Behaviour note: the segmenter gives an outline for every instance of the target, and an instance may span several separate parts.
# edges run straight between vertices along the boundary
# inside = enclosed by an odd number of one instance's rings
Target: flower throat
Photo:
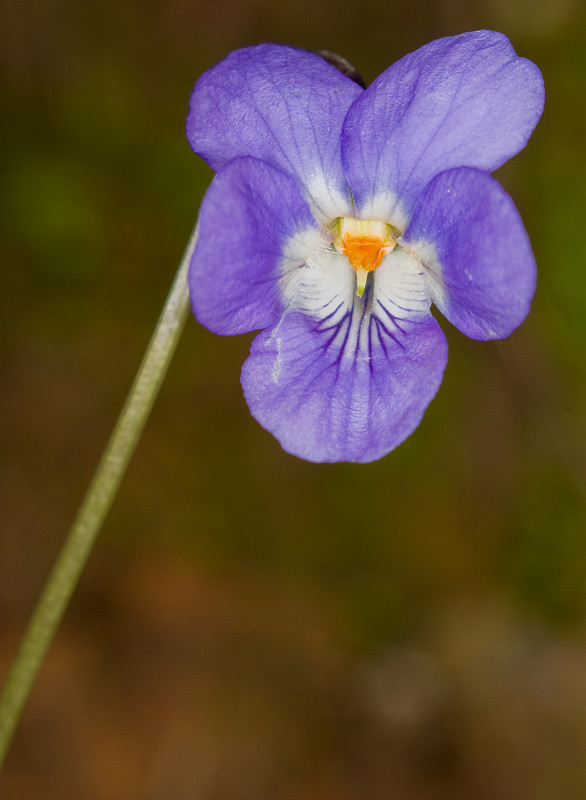
[[[362,296],[369,273],[375,270],[381,263],[384,256],[393,250],[396,244],[391,225],[382,221],[372,220],[360,220],[350,217],[339,217],[334,222],[331,228],[334,237],[333,244],[338,253],[346,256],[356,273],[358,296]]]

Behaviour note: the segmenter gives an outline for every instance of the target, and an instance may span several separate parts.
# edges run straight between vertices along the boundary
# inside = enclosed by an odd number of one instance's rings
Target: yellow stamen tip
[[[357,285],[357,294],[360,298],[362,296],[365,288],[368,276],[368,271],[358,266],[355,269],[356,273]]]

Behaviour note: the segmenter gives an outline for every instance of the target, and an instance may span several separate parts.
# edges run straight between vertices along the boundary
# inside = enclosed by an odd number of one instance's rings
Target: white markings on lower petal
[[[355,289],[355,273],[347,259],[335,252],[330,246],[327,250],[312,254],[307,264],[296,272],[295,281],[291,281],[288,288],[290,294],[289,309],[302,312],[319,321],[332,317],[334,309],[340,307],[341,314],[352,308]]]
[[[338,298],[342,298],[345,305],[351,304],[350,299],[352,293],[355,273],[347,259],[339,255],[333,248],[330,239],[316,228],[297,233],[285,246],[282,267],[281,287],[284,311],[300,311],[318,319],[328,314],[330,305]]]
[[[355,273],[347,259],[341,256],[334,250],[330,240],[318,228],[310,228],[299,232],[286,243],[283,249],[280,286],[283,304],[283,316],[272,332],[271,337],[276,339],[277,355],[272,371],[272,378],[275,383],[279,381],[281,365],[279,332],[283,320],[288,313],[297,312],[303,313],[317,322],[320,330],[326,331],[331,330],[334,339],[342,335],[341,329],[345,317],[350,319],[355,285]]]
[[[381,265],[374,274],[374,313],[378,314],[376,306],[382,306],[391,314],[398,319],[404,318],[411,320],[426,316],[429,312],[431,299],[425,276],[425,271],[419,259],[412,253],[399,246],[391,253],[384,258]]]
[[[319,259],[321,254],[330,249],[330,242],[318,227],[312,227],[299,231],[284,244],[282,252],[282,260],[281,271],[284,277],[292,270],[309,263],[314,259]]]
[[[442,308],[445,302],[447,293],[443,278],[442,269],[435,249],[433,245],[423,240],[419,240],[405,245],[409,250],[420,262],[423,269],[426,284],[431,300],[438,308]]]
[[[303,313],[315,321],[315,332],[321,337],[322,347],[335,353],[340,362],[371,361],[374,347],[382,347],[389,338],[399,342],[410,325],[429,315],[431,299],[423,268],[416,256],[400,247],[385,256],[380,266],[370,274],[362,297],[356,296],[356,274],[346,257],[336,252],[326,238],[314,229],[299,234],[287,244],[283,265],[282,290],[284,313],[295,312]],[[274,382],[278,382],[280,373],[278,354],[272,373]],[[306,253],[302,264],[295,260],[302,252]],[[278,337],[280,324],[277,324],[273,335]]]

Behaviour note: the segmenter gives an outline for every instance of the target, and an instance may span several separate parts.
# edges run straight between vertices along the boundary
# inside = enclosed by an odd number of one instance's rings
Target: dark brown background
[[[252,337],[216,338],[190,320],[154,413],[33,694],[0,780],[1,800],[520,800],[576,800],[586,796],[586,558],[585,491],[586,173],[586,13],[579,1],[465,0],[349,3],[330,0],[185,2],[4,0],[0,33],[3,85],[2,131],[0,373],[0,678],[5,675],[36,597],[76,511],[150,336],[211,173],[190,151],[183,135],[188,94],[198,75],[234,48],[266,40],[337,51],[353,61],[369,82],[395,59],[433,38],[486,26],[506,32],[519,52],[541,65],[547,88],[546,113],[527,149],[498,173],[525,217],[541,276],[532,314],[506,342],[476,344],[449,328],[450,359],[443,385],[417,432],[393,454],[372,465],[312,465],[288,456],[248,415],[238,376]]]

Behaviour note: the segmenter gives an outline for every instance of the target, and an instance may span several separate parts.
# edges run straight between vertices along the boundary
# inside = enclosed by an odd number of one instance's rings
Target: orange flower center
[[[359,220],[349,217],[339,217],[332,227],[334,238],[334,246],[339,253],[346,256],[357,274],[357,296],[362,296],[369,273],[373,271],[381,264],[383,257],[395,247],[396,241],[392,234],[390,225],[381,221],[371,220]]]

